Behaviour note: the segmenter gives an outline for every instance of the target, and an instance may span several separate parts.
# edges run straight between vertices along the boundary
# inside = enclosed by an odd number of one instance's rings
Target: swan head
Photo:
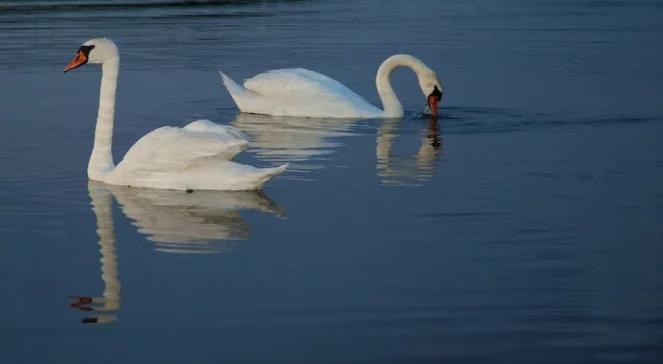
[[[438,113],[438,106],[444,92],[442,82],[438,78],[434,71],[428,70],[419,80],[421,89],[427,99],[426,109],[433,117],[437,117]]]
[[[71,70],[82,66],[88,63],[101,64],[107,61],[119,58],[119,53],[116,44],[111,40],[107,38],[94,38],[85,42],[80,46],[74,59],[65,67],[64,71],[65,73]]]

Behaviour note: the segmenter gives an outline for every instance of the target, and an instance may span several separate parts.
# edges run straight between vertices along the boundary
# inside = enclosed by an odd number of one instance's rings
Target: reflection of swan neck
[[[99,101],[98,115],[96,124],[94,145],[88,166],[88,178],[95,180],[99,180],[114,168],[114,164],[111,149],[112,143],[115,103],[117,82],[119,70],[119,56],[106,61],[102,65],[102,74]]]
[[[112,216],[112,198],[110,193],[102,187],[98,187],[90,186],[90,195],[92,199],[93,208],[97,221],[97,232],[100,238],[99,242],[101,257],[101,265],[102,279],[104,283],[104,295],[103,305],[103,309],[96,309],[99,311],[105,311],[118,310],[120,307],[120,297],[121,285],[118,277],[116,245],[116,241]]]
[[[376,143],[376,159],[377,163],[376,167],[378,176],[382,177],[382,183],[393,185],[405,185],[414,183],[417,184],[431,177],[435,167],[435,161],[438,160],[441,150],[441,144],[436,122],[431,123],[428,128],[424,129],[419,148],[416,154],[411,156],[392,156],[392,152],[394,141],[398,134],[398,122],[400,121],[395,119],[385,120],[382,126],[378,129]]]
[[[376,77],[376,85],[384,110],[384,117],[402,117],[404,113],[402,105],[395,93],[390,82],[390,76],[394,69],[403,66],[411,68],[415,73],[420,81],[425,72],[431,72],[429,68],[422,62],[418,59],[410,55],[398,54],[388,58],[382,63],[378,69]]]
[[[103,295],[105,299],[104,308],[108,310],[116,310],[120,308],[120,297],[121,285],[118,276],[118,272],[117,268],[118,264],[115,243],[114,239],[111,243],[100,240],[100,251],[102,256],[100,260],[102,264],[101,268],[102,274],[102,279],[104,283],[104,291]]]
[[[376,152],[378,163],[378,169],[382,166],[386,166],[389,162],[393,141],[396,136],[395,130],[396,124],[391,120],[386,120],[383,124],[378,130],[377,134],[376,147]]]

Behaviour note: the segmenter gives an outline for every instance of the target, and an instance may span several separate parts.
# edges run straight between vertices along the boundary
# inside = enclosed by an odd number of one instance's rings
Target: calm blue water
[[[656,1],[506,1],[84,1],[0,1],[0,362],[5,363],[220,363],[462,363],[660,363],[663,359],[663,119],[660,87],[663,83],[663,3]],[[262,167],[291,161],[293,168],[258,192],[180,192],[122,188],[87,182],[85,171],[92,143],[100,74],[92,65],[64,75],[61,71],[84,40],[105,35],[119,43],[122,57],[114,142],[116,161],[140,136],[161,125],[182,125],[201,116],[243,129],[255,142],[237,160]],[[408,112],[404,120],[343,120],[276,118],[239,114],[216,74],[217,67],[239,80],[268,69],[301,66],[332,76],[376,104],[373,76],[381,60],[394,53],[414,53],[436,70],[447,88],[438,122],[420,116],[425,101],[410,71],[396,71],[393,83]]]

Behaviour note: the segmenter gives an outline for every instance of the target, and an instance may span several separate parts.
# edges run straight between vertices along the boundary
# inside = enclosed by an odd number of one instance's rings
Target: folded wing
[[[159,128],[145,135],[132,146],[114,172],[114,174],[134,173],[171,173],[184,170],[191,165],[210,158],[225,160],[230,160],[248,146],[249,138],[235,127],[219,125],[208,120],[197,120],[182,128],[168,126]]]

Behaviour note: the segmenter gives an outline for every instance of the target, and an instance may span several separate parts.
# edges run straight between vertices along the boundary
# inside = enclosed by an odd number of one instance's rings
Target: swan
[[[64,69],[65,73],[89,63],[102,64],[102,72],[98,112],[93,149],[88,163],[87,174],[89,179],[115,185],[181,190],[248,190],[259,189],[270,178],[285,171],[287,164],[272,168],[258,168],[233,162],[229,160],[247,147],[249,143],[248,137],[234,127],[218,125],[208,120],[197,120],[182,128],[167,126],[156,129],[139,139],[129,150],[122,161],[116,166],[113,161],[111,149],[114,119],[115,99],[119,66],[119,55],[117,45],[109,38],[95,38],[87,41],[80,46],[75,57]]]
[[[404,114],[402,105],[391,86],[390,77],[393,70],[402,66],[411,68],[415,72],[421,89],[427,99],[427,111],[436,117],[438,105],[443,93],[443,86],[435,72],[420,60],[413,56],[405,54],[399,54],[388,57],[379,67],[376,76],[376,85],[384,110],[377,108],[336,80],[316,72],[302,68],[271,70],[247,79],[242,87],[220,70],[219,71],[225,86],[241,112],[282,116],[354,118],[400,118]]]

